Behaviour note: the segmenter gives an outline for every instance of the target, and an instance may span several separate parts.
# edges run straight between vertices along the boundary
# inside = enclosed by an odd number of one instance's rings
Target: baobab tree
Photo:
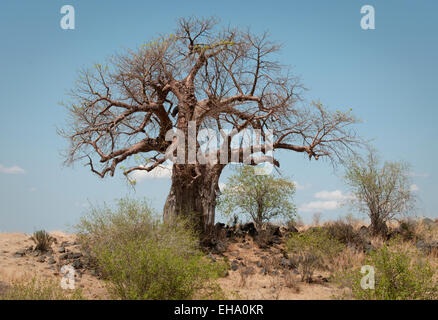
[[[71,100],[66,104],[71,120],[60,133],[71,142],[66,157],[66,164],[84,160],[93,173],[101,177],[113,176],[118,168],[128,179],[135,170],[150,171],[164,164],[169,157],[174,155],[173,147],[182,145],[182,161],[172,162],[172,185],[164,207],[164,218],[177,214],[193,214],[198,217],[199,228],[206,233],[214,223],[216,200],[219,190],[218,183],[221,173],[229,161],[210,161],[212,155],[221,151],[221,160],[225,157],[254,165],[262,162],[279,163],[269,151],[283,149],[305,154],[309,159],[325,157],[335,161],[360,141],[351,127],[357,121],[350,112],[330,112],[320,103],[304,104],[301,95],[303,88],[298,79],[292,76],[287,68],[275,61],[275,54],[281,47],[272,41],[268,34],[255,35],[249,31],[231,27],[221,28],[215,18],[200,19],[194,17],[179,20],[174,34],[164,35],[136,49],[110,58],[105,65],[96,65],[92,68],[81,71],[76,85],[71,91]],[[180,142],[193,142],[197,151],[200,147],[199,139],[192,137],[190,130],[198,132],[202,129],[212,130],[220,135],[221,143],[203,156],[190,159],[189,146]],[[231,142],[236,133],[246,129],[258,131],[258,140],[251,145],[238,144],[236,148]],[[168,134],[176,130],[180,133],[177,137]]]

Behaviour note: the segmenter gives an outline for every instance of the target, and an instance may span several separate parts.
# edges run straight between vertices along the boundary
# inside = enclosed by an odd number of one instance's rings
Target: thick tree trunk
[[[164,220],[169,221],[172,217],[181,215],[188,218],[195,224],[195,228],[203,235],[208,235],[214,226],[215,216],[216,199],[219,192],[218,184],[220,173],[222,169],[218,166],[202,165],[173,165],[172,185],[163,210]]]

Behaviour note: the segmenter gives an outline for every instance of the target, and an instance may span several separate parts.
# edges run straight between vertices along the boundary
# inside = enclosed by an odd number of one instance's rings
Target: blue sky
[[[170,179],[142,179],[134,193],[120,175],[102,180],[80,164],[73,168],[63,167],[60,153],[67,145],[56,133],[56,126],[61,127],[66,120],[66,111],[57,103],[67,99],[66,92],[74,83],[78,69],[102,62],[113,54],[143,44],[160,33],[171,33],[178,17],[194,15],[207,17],[215,14],[223,23],[252,28],[254,32],[270,31],[272,38],[284,44],[280,61],[290,65],[309,90],[305,96],[307,100],[319,100],[333,108],[350,108],[364,122],[356,127],[364,138],[373,139],[384,160],[404,160],[411,163],[419,200],[419,214],[438,218],[436,190],[437,125],[438,58],[438,2],[421,0],[373,1],[368,0],[298,1],[156,1],[117,1],[77,0],[56,1],[4,0],[0,2],[0,98],[0,231],[24,231],[64,229],[75,222],[86,210],[87,202],[100,203],[126,195],[149,198],[157,211],[161,209],[170,186]],[[326,219],[345,214],[346,210],[337,208],[336,203],[346,192],[339,172],[334,172],[329,162],[310,162],[299,153],[281,153],[282,171],[300,184],[295,199],[301,214],[305,219],[319,210]],[[76,30],[60,29],[60,8],[66,4],[73,5],[76,12]],[[376,13],[376,29],[364,31],[360,27],[362,5],[373,5]]]

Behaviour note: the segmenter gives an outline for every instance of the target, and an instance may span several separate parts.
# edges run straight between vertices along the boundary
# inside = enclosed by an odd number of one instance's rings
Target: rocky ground
[[[85,268],[86,262],[76,243],[75,235],[68,234],[61,232],[52,232],[51,235],[56,238],[56,242],[52,246],[52,250],[44,253],[34,250],[34,244],[29,235],[22,233],[8,233],[0,234],[0,290],[5,289],[10,282],[29,279],[35,276],[48,279],[59,279],[60,282],[63,275],[60,268],[65,265],[71,265],[76,270],[75,282],[77,286],[81,288],[85,297],[89,299],[104,299],[108,297],[104,281],[99,278],[94,270]]]
[[[313,275],[311,283],[302,282],[297,270],[286,253],[285,243],[289,234],[298,231],[295,227],[280,227],[268,224],[264,230],[257,232],[251,223],[240,226],[229,227],[219,223],[215,227],[216,236],[203,246],[208,257],[214,261],[226,260],[231,268],[225,277],[218,279],[219,284],[229,299],[332,299],[342,296],[343,291],[330,279],[330,275],[323,272],[317,272]],[[104,281],[80,249],[75,235],[61,232],[50,232],[56,240],[49,251],[43,253],[34,249],[34,244],[29,235],[22,233],[8,233],[0,234],[0,294],[6,290],[12,282],[29,279],[36,277],[61,281],[63,275],[63,266],[69,266],[75,270],[75,282],[87,299],[110,299]],[[438,258],[438,221],[425,219],[420,223],[410,222],[391,227],[391,237],[400,236],[406,239],[412,239],[409,245],[414,246],[432,257]],[[355,257],[362,260],[364,253],[374,249],[377,244],[367,240],[352,245],[353,253],[348,256],[350,260]],[[362,224],[356,228],[361,239],[366,239],[367,228]],[[423,236],[418,240],[415,232]]]
[[[248,299],[330,299],[339,293],[339,289],[327,281],[325,274],[316,274],[314,282],[309,284],[300,282],[300,277],[290,264],[289,260],[285,258],[284,242],[281,236],[275,236],[271,242],[261,248],[250,234],[252,230],[233,230],[233,235],[229,235],[209,253],[210,259],[215,260],[224,259],[228,260],[231,267],[227,276],[217,281],[229,298]],[[44,253],[34,250],[34,245],[29,235],[22,233],[16,233],[0,234],[0,291],[6,290],[9,284],[16,280],[28,279],[36,276],[44,278],[61,280],[63,276],[61,270],[64,265],[72,266],[76,271],[75,282],[82,290],[84,296],[89,299],[105,299],[109,298],[104,282],[93,269],[89,267],[87,259],[80,251],[75,235],[61,232],[50,232],[57,239],[50,251]]]

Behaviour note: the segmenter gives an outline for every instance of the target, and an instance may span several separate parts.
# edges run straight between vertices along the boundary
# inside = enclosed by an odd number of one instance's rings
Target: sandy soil
[[[65,250],[73,252],[79,252],[79,249],[74,245],[75,241],[75,236],[61,232],[51,232],[50,234],[57,239],[57,243],[52,245],[53,251],[52,256],[57,263],[49,264],[48,261],[50,256],[46,256],[45,262],[38,262],[39,257],[28,254],[21,257],[16,257],[15,253],[20,250],[23,250],[34,244],[29,235],[22,233],[6,233],[0,234],[0,282],[10,283],[13,281],[29,279],[36,276],[43,278],[59,279],[60,282],[63,276],[60,272],[61,265],[59,262],[60,253],[58,253],[61,243],[66,242],[71,245],[66,245]],[[91,275],[89,271],[82,271],[77,273],[75,279],[75,284],[82,289],[83,295],[89,299],[104,299],[108,298],[108,294],[104,282],[96,277]]]
[[[334,285],[324,281],[327,275],[318,273],[314,275],[315,282],[311,283],[304,283],[300,281],[300,277],[297,272],[283,267],[278,267],[278,262],[282,257],[283,244],[275,245],[267,249],[261,249],[251,242],[253,241],[247,238],[245,243],[234,243],[230,244],[227,251],[224,255],[228,258],[230,262],[235,261],[240,265],[236,271],[230,271],[227,277],[219,279],[219,283],[222,288],[230,297],[234,297],[242,299],[295,300],[328,300],[341,294],[341,290],[335,287]],[[267,273],[263,273],[263,269],[272,269]]]
[[[340,294],[340,289],[337,289],[334,285],[324,281],[324,274],[315,274],[316,282],[309,284],[300,282],[300,277],[292,270],[285,268],[276,269],[277,263],[282,256],[283,244],[275,244],[267,249],[261,249],[252,243],[252,239],[246,239],[245,242],[230,243],[228,249],[224,254],[230,262],[238,265],[237,270],[230,270],[228,276],[217,281],[229,298],[246,299],[284,299],[288,300],[301,299],[331,299],[335,296]],[[28,235],[21,233],[8,233],[0,234],[0,283],[9,283],[15,280],[30,278],[35,276],[61,280],[60,268],[64,262],[59,259],[61,255],[58,251],[64,241],[69,243],[65,246],[66,252],[80,252],[75,242],[75,235],[59,232],[50,232],[58,241],[52,246],[53,253],[46,256],[44,262],[39,262],[39,256],[33,256],[31,252],[27,252],[24,256],[18,258],[15,254],[18,250],[23,250],[34,244]],[[109,298],[104,282],[88,270],[80,270],[75,277],[76,285],[82,288],[83,294],[87,299],[105,299]],[[53,258],[57,263],[48,263],[49,258]],[[215,259],[221,259],[219,255],[214,255]]]

